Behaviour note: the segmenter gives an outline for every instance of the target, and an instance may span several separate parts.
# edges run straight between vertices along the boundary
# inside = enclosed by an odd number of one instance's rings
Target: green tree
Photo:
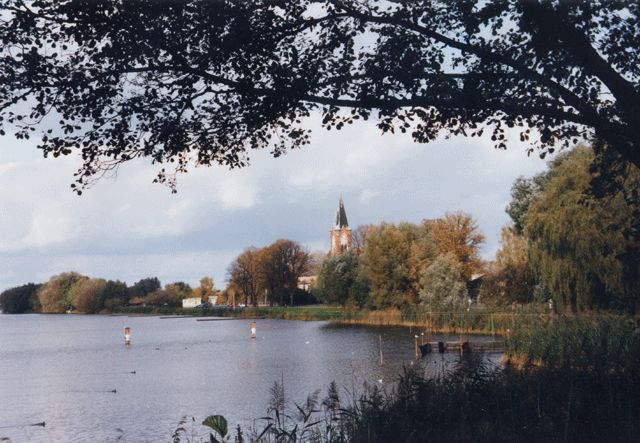
[[[439,255],[423,274],[421,282],[422,288],[420,292],[420,300],[423,305],[427,306],[431,309],[458,310],[465,308],[468,296],[466,282],[463,275],[463,267],[452,253],[444,255]]]
[[[36,311],[35,307],[31,304],[41,285],[32,283],[27,284],[7,289],[0,293],[0,307],[3,313],[12,314],[31,312]]]
[[[499,304],[526,303],[533,301],[536,293],[538,281],[529,263],[528,244],[525,237],[517,233],[513,224],[502,228],[500,249],[496,252],[496,260],[481,284],[480,293],[480,298],[483,303]]]
[[[130,293],[130,297],[143,297],[153,292],[162,288],[160,280],[156,277],[144,278],[140,280],[133,285],[129,289]]]
[[[521,235],[524,228],[526,214],[530,205],[541,191],[547,174],[542,173],[528,179],[522,176],[517,178],[511,188],[511,201],[507,207],[506,211],[513,221],[513,229],[517,234]]]
[[[357,252],[353,251],[327,257],[324,261],[318,277],[317,285],[313,292],[322,301],[329,304],[338,304],[342,305],[353,304],[359,306],[365,305],[367,294],[367,289],[361,280],[359,262]]]
[[[633,202],[625,198],[625,194],[634,194],[640,185],[640,172],[632,166],[624,178],[624,192],[602,198],[596,198],[587,194],[593,176],[590,170],[594,155],[590,148],[579,147],[557,160],[551,167],[546,184],[527,212],[524,232],[529,242],[529,253],[531,264],[543,283],[550,291],[559,309],[579,311],[593,307],[635,310],[640,292],[640,238],[637,233],[638,201]]]
[[[130,298],[130,288],[127,287],[126,283],[119,281],[108,280],[104,286],[98,298],[96,309],[98,312],[104,308],[110,309],[127,304]]]
[[[309,130],[303,119],[313,112],[323,112],[323,127],[338,129],[359,119],[375,118],[382,132],[409,132],[416,142],[427,143],[444,134],[479,136],[489,130],[496,147],[506,148],[508,130],[515,127],[521,138],[543,153],[597,135],[630,162],[640,167],[640,55],[637,32],[640,10],[637,2],[594,0],[587,3],[489,0],[481,2],[447,1],[414,2],[371,0],[268,2],[173,2],[104,0],[98,3],[72,0],[6,0],[2,2],[0,78],[0,135],[8,127],[20,138],[31,137],[34,129],[42,130],[40,149],[55,156],[79,153],[84,163],[76,178],[81,188],[102,173],[134,158],[145,157],[156,163],[173,163],[177,172],[186,171],[189,162],[240,167],[248,164],[247,149],[267,148],[277,157],[290,147],[299,147],[309,143]],[[162,169],[157,180],[173,183],[173,175]]]
[[[74,272],[69,272],[56,275],[51,277],[49,281],[41,286],[38,292],[38,296],[42,311],[46,313],[62,313],[74,308],[73,301],[70,296],[70,290],[73,285],[80,280],[85,280],[89,278]]]
[[[399,308],[416,303],[418,299],[420,259],[419,249],[413,241],[417,230],[406,225],[402,229],[391,224],[384,223],[379,226],[373,226],[368,229],[366,247],[361,257],[362,275],[365,280],[369,282],[370,288],[369,304],[373,307],[382,309],[393,307]]]

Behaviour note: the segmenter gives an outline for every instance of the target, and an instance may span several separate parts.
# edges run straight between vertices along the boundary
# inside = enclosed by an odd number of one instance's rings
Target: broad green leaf
[[[228,429],[227,420],[223,416],[219,415],[213,415],[206,418],[202,423],[204,425],[212,429],[216,432],[223,438],[227,435]]]

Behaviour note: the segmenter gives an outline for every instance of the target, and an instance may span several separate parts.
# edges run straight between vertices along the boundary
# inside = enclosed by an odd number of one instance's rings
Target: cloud
[[[308,246],[311,250],[328,249],[328,235],[339,196],[343,195],[351,225],[406,221],[419,222],[424,218],[435,218],[450,210],[465,210],[474,216],[488,239],[482,254],[490,259],[498,246],[500,228],[509,220],[503,210],[513,181],[518,175],[529,176],[546,168],[543,160],[525,155],[526,147],[514,136],[507,151],[495,151],[489,139],[450,138],[423,145],[414,143],[407,135],[382,135],[372,122],[362,122],[334,132],[321,129],[319,118],[307,122],[313,133],[311,145],[273,160],[267,151],[251,151],[251,167],[230,171],[222,167],[198,167],[178,177],[178,194],[173,194],[164,186],[151,183],[158,169],[145,160],[135,160],[122,167],[115,178],[102,181],[78,198],[68,188],[79,163],[77,158],[42,159],[33,142],[17,142],[5,137],[0,152],[0,238],[0,289],[30,281],[47,279],[51,274],[74,269],[88,274],[132,281],[155,274],[165,281],[184,280],[194,285],[202,275],[211,275],[219,282],[223,282],[229,262],[246,247],[267,245],[278,238],[290,238]]]

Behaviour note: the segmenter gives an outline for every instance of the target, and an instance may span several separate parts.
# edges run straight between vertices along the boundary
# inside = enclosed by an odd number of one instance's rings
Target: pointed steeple
[[[348,222],[344,205],[342,197],[340,197],[340,198],[336,214],[335,223],[335,228],[337,229],[348,228]]]

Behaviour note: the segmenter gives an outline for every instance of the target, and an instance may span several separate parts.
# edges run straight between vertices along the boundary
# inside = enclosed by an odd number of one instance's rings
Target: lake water
[[[249,339],[249,320],[197,321],[192,318],[168,319],[149,317],[58,315],[0,315],[0,440],[6,436],[14,442],[81,442],[94,441],[167,442],[183,416],[193,416],[198,421],[214,413],[228,417],[230,426],[251,424],[253,418],[264,417],[273,381],[283,381],[287,397],[300,402],[318,388],[324,396],[330,381],[336,381],[343,395],[347,392],[361,392],[364,383],[391,386],[405,365],[420,365],[433,374],[440,372],[459,358],[454,354],[436,355],[414,362],[414,329],[394,327],[345,326],[321,322],[258,320],[258,339]],[[122,329],[131,326],[132,345],[124,347]],[[44,421],[47,427],[21,426]],[[380,364],[380,335],[385,363]]]

